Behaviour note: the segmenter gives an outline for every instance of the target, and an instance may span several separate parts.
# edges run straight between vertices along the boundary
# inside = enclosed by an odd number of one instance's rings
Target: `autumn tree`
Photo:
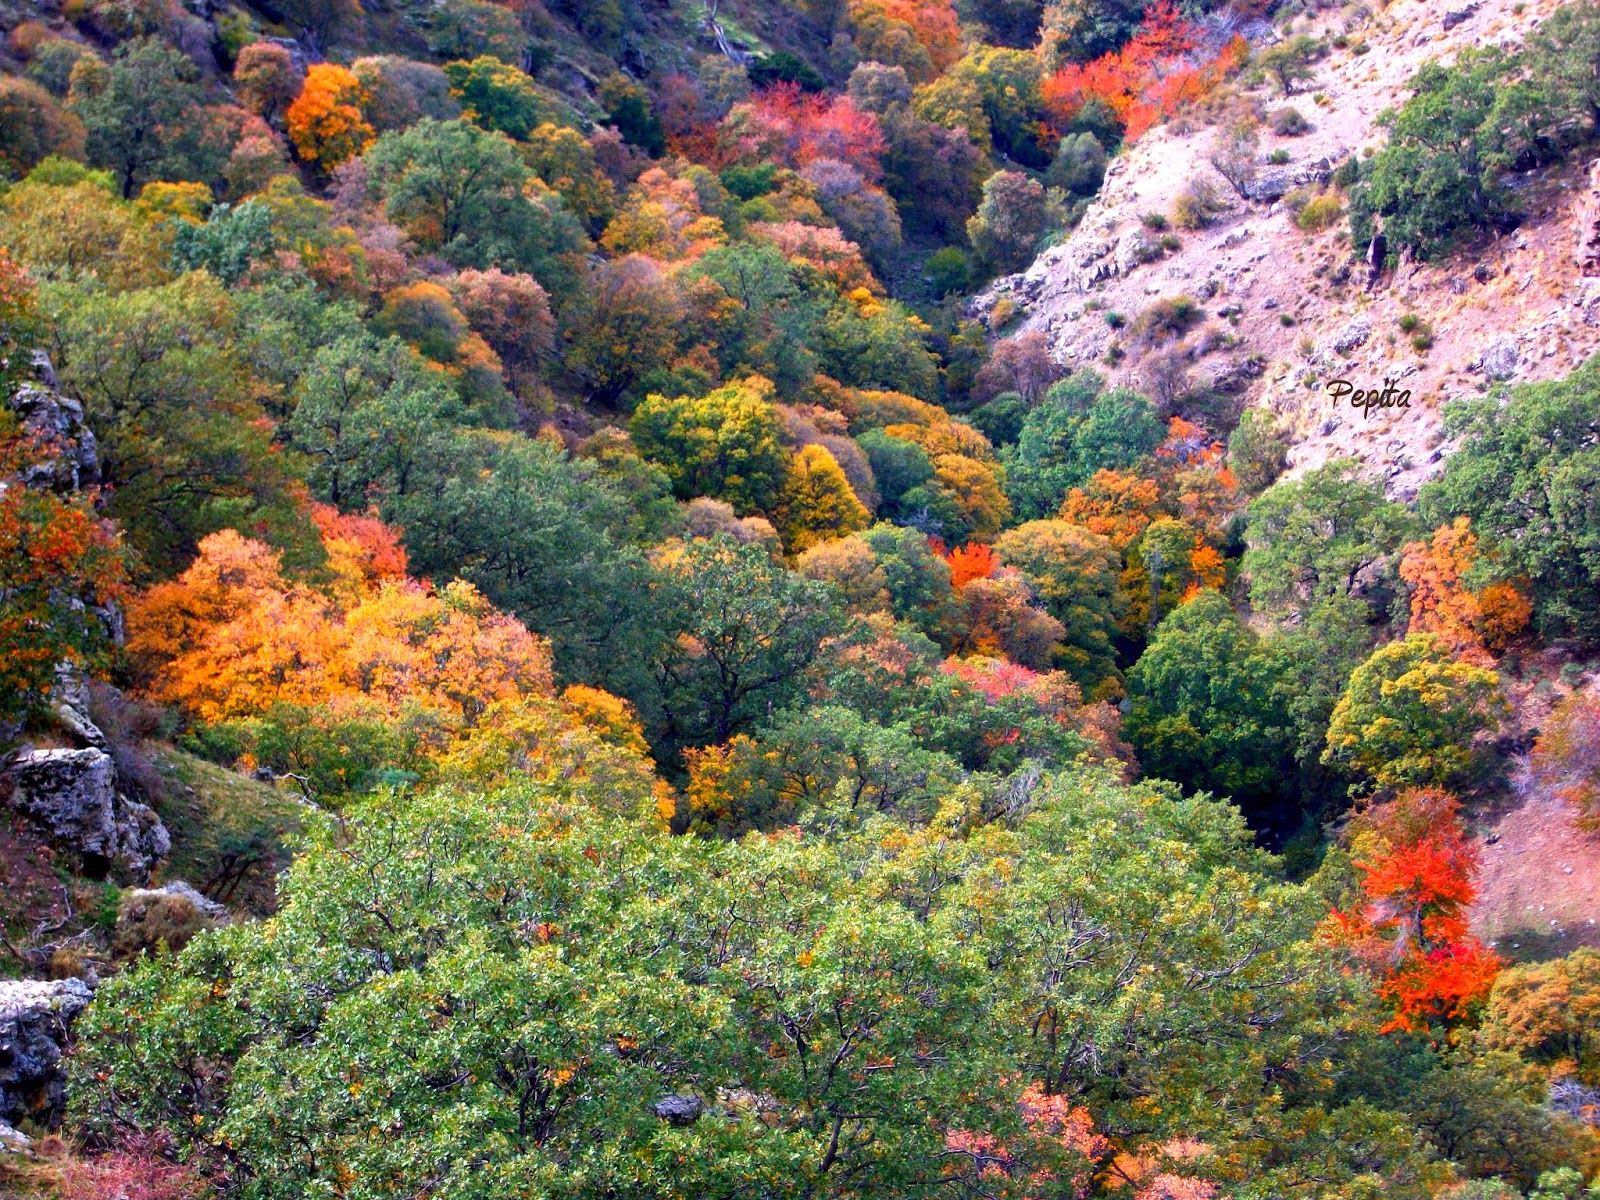
[[[568,208],[585,223],[591,233],[598,233],[615,213],[615,185],[600,169],[594,147],[579,132],[567,126],[546,122],[532,130],[519,152],[533,173],[560,196]]]
[[[773,510],[773,519],[791,553],[798,553],[816,544],[865,529],[870,522],[870,515],[852,489],[837,461],[824,445],[813,444],[801,447],[791,460]]]
[[[1322,762],[1345,770],[1359,778],[1352,791],[1385,790],[1408,786],[1446,786],[1469,780],[1479,758],[1474,743],[1478,734],[1494,728],[1509,709],[1495,672],[1453,659],[1436,634],[1416,633],[1380,648],[1351,675],[1348,686],[1332,714]]]
[[[25,175],[39,162],[52,154],[80,160],[84,155],[86,134],[82,122],[73,114],[64,110],[53,96],[38,84],[15,76],[0,77],[0,162],[15,176]]]
[[[236,56],[233,77],[236,92],[244,106],[270,123],[278,121],[301,91],[301,83],[288,50],[277,42],[253,42],[242,48]]]
[[[503,272],[494,267],[487,271],[464,270],[445,283],[462,314],[502,360],[514,389],[525,394],[535,383],[554,348],[555,326],[546,291],[531,275]]]
[[[1529,773],[1532,781],[1577,808],[1583,823],[1590,827],[1600,826],[1600,701],[1590,692],[1575,692],[1559,705],[1541,731],[1529,759]]]
[[[564,320],[562,334],[567,350],[563,363],[599,404],[616,405],[627,400],[640,380],[653,369],[669,361],[676,350],[685,306],[677,284],[646,256],[630,255],[594,266]]]
[[[702,398],[650,396],[639,406],[630,423],[631,434],[642,455],[664,467],[680,499],[704,496],[728,500],[741,515],[769,511],[776,505],[787,481],[789,455],[781,444],[779,418],[771,403],[772,387],[767,381],[754,377],[719,388]]]
[[[374,132],[363,116],[362,106],[367,96],[359,80],[347,68],[320,62],[309,68],[299,94],[286,110],[287,135],[301,157],[329,172],[347,159],[362,153],[372,141]]]
[[[1501,583],[1471,588],[1473,567],[1480,565],[1479,546],[1469,518],[1463,517],[1436,530],[1430,543],[1414,542],[1405,546],[1398,573],[1410,589],[1411,631],[1434,633],[1458,658],[1487,666],[1486,646],[1500,648],[1526,625],[1532,608],[1513,585]]]
[[[1398,797],[1360,812],[1350,825],[1351,854],[1358,876],[1359,901],[1352,909],[1334,914],[1335,931],[1380,978],[1379,991],[1394,1009],[1390,1028],[1425,1031],[1435,1021],[1458,1021],[1471,1015],[1487,996],[1501,965],[1498,957],[1468,932],[1467,910],[1476,895],[1477,846],[1461,820],[1459,801],[1436,788],[1404,791]]]
[[[1061,665],[1089,695],[1121,690],[1112,644],[1120,602],[1117,584],[1121,559],[1108,541],[1079,527],[1057,520],[1029,521],[1001,535],[993,545],[1002,562],[1018,570],[1036,586],[1045,609],[1065,627]]]
[[[113,649],[110,624],[95,606],[122,600],[126,575],[121,542],[112,525],[94,512],[92,493],[62,493],[24,481],[27,475],[41,474],[48,482],[53,458],[68,451],[24,432],[9,411],[0,416],[0,698],[0,724],[18,721],[45,707],[58,687],[57,667],[64,663],[86,672],[103,672]],[[10,262],[0,255],[0,314],[6,306],[5,290],[16,285]]]

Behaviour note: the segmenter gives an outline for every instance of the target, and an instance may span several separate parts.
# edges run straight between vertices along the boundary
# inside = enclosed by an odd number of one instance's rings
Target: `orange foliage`
[[[964,547],[951,550],[943,555],[952,572],[951,586],[958,591],[972,580],[991,578],[999,566],[999,561],[989,545],[978,542],[968,542]]]
[[[1600,829],[1600,698],[1592,693],[1577,693],[1565,700],[1547,721],[1530,757],[1529,768],[1534,785],[1550,790],[1579,809],[1582,823],[1592,829]]]
[[[1449,525],[1438,528],[1429,543],[1417,542],[1406,545],[1399,570],[1402,578],[1411,588],[1411,630],[1437,634],[1459,659],[1487,666],[1486,645],[1501,648],[1527,625],[1532,605],[1517,587],[1509,583],[1494,584],[1475,594],[1466,587],[1465,576],[1479,559],[1479,547],[1468,517],[1462,516]]]
[[[331,170],[342,162],[363,152],[373,139],[374,131],[364,118],[361,107],[367,100],[367,93],[353,72],[334,64],[320,63],[310,67],[300,93],[286,111],[287,130],[291,141],[302,158],[318,164],[325,170]]]
[[[408,708],[428,709],[447,727],[470,725],[490,702],[551,694],[552,682],[547,647],[514,619],[498,612],[470,585],[459,580],[439,591],[395,573],[404,555],[376,521],[318,513],[335,579],[326,593],[284,578],[277,553],[230,530],[204,538],[196,562],[178,579],[153,586],[128,607],[129,650],[153,681],[146,689],[153,698],[180,706],[207,722],[255,715],[278,702],[339,707],[361,705],[395,715]]]
[[[1017,1100],[1026,1133],[1014,1141],[1004,1143],[990,1133],[953,1128],[945,1133],[946,1176],[978,1194],[1029,1197],[1045,1195],[1088,1196],[1097,1164],[1111,1151],[1110,1141],[1096,1130],[1091,1112],[1064,1096],[1046,1094],[1042,1085],[1033,1081]]]
[[[1162,0],[1150,8],[1136,36],[1120,49],[1085,64],[1067,64],[1041,86],[1041,95],[1055,130],[1064,130],[1087,101],[1097,100],[1105,104],[1125,127],[1125,141],[1132,143],[1147,130],[1181,108],[1204,98],[1219,83],[1242,65],[1248,56],[1248,47],[1240,36],[1231,41],[1213,61],[1197,66],[1177,61],[1194,48],[1195,30],[1180,17],[1172,0]]]
[[[951,0],[856,0],[851,7],[851,18],[858,23],[872,15],[903,25],[909,30],[927,53],[936,74],[942,74],[961,57],[962,47],[959,19]]]
[[[743,161],[775,160],[796,169],[822,159],[838,160],[856,167],[869,182],[876,183],[882,177],[881,158],[887,147],[875,115],[858,109],[846,94],[830,98],[805,94],[794,84],[778,84],[761,92],[753,101],[735,107],[724,122],[721,138],[724,156]]]
[[[1101,469],[1095,472],[1087,486],[1072,488],[1060,509],[1060,518],[1106,538],[1120,551],[1124,550],[1140,536],[1158,513],[1161,487],[1155,482],[1127,472]]]
[[[48,696],[55,684],[55,664],[66,660],[82,668],[101,666],[110,641],[97,614],[83,609],[77,601],[106,602],[122,598],[126,569],[118,536],[110,524],[95,517],[92,493],[64,499],[52,492],[23,485],[14,478],[19,471],[48,462],[61,449],[19,433],[8,413],[0,422],[0,482],[0,508],[0,719],[13,718]]]
[[[1351,823],[1352,846],[1362,902],[1350,912],[1335,912],[1329,929],[1380,977],[1379,991],[1395,1010],[1387,1029],[1424,1030],[1431,1019],[1453,1020],[1467,1016],[1472,1006],[1487,996],[1501,962],[1469,933],[1466,911],[1476,894],[1477,847],[1462,823],[1459,801],[1438,789],[1416,789],[1358,815]]]

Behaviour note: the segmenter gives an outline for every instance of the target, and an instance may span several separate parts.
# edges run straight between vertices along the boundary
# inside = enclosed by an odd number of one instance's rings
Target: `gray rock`
[[[1482,354],[1479,361],[1479,368],[1488,379],[1495,381],[1505,381],[1515,376],[1520,366],[1521,352],[1517,338],[1508,335],[1497,339]]]
[[[1576,207],[1575,224],[1575,259],[1581,275],[1600,275],[1600,159],[1590,169],[1587,191],[1580,199]]]
[[[1335,333],[1330,344],[1333,351],[1338,354],[1345,354],[1365,343],[1371,335],[1371,321],[1364,317],[1355,317]]]
[[[1161,255],[1159,247],[1142,229],[1131,229],[1117,241],[1114,258],[1118,274],[1126,275],[1139,266]]]
[[[170,851],[170,836],[153,810],[118,793],[113,760],[106,752],[92,747],[83,749],[50,749],[25,751],[9,765],[0,797],[44,827],[54,841],[81,856],[86,874],[102,877],[113,863],[138,879],[147,878],[152,868]]]
[[[180,880],[168,883],[159,888],[141,888],[129,890],[124,899],[124,905],[130,908],[147,903],[160,897],[177,897],[188,901],[204,921],[213,926],[231,924],[231,915],[225,906],[207,897],[185,881]]]
[[[82,407],[76,400],[58,391],[53,366],[44,354],[35,354],[33,361],[35,381],[21,385],[13,395],[10,402],[26,433],[42,440],[48,455],[19,473],[24,486],[63,493],[74,491],[99,481],[99,469],[95,436],[87,424]]]
[[[1448,31],[1464,23],[1473,17],[1479,9],[1479,3],[1472,3],[1460,9],[1447,11],[1441,21],[1442,29]]]
[[[704,1110],[704,1103],[696,1096],[680,1094],[667,1094],[652,1105],[655,1115],[675,1126],[687,1126],[696,1122]]]
[[[65,1082],[61,1062],[72,1022],[91,1000],[91,990],[82,980],[72,979],[57,981],[0,981],[0,1123],[14,1125],[26,1119],[43,1128],[55,1128],[60,1123],[65,1101]]]
[[[1292,166],[1263,168],[1246,187],[1246,195],[1252,201],[1258,203],[1269,203],[1281,199],[1300,182],[1299,174]]]

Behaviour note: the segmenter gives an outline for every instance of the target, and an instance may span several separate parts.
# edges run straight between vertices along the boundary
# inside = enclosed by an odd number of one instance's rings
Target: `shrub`
[[[1283,137],[1294,137],[1301,136],[1311,131],[1312,125],[1301,113],[1298,109],[1292,106],[1285,106],[1275,111],[1270,118],[1270,127],[1275,135]]]
[[[1174,201],[1170,214],[1172,225],[1181,230],[1194,231],[1206,227],[1219,215],[1227,210],[1228,204],[1213,183],[1204,179],[1194,179]]]
[[[1193,298],[1186,294],[1157,300],[1143,311],[1134,322],[1130,331],[1133,336],[1155,342],[1181,337],[1203,319],[1204,312]]]
[[[1329,228],[1338,222],[1343,214],[1343,206],[1337,194],[1330,192],[1313,198],[1307,201],[1296,217],[1296,223],[1301,230],[1307,232],[1318,232]]]

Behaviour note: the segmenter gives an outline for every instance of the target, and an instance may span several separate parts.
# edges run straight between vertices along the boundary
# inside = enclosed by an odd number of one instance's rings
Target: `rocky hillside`
[[[1469,256],[1427,264],[1406,261],[1370,280],[1363,246],[1351,247],[1345,221],[1309,234],[1296,222],[1292,190],[1324,184],[1341,161],[1384,144],[1378,116],[1405,98],[1407,82],[1424,62],[1449,60],[1466,48],[1517,44],[1556,6],[1549,1],[1487,0],[1453,12],[1423,0],[1402,0],[1377,11],[1343,9],[1300,18],[1293,31],[1327,39],[1330,50],[1288,97],[1266,79],[1245,94],[1271,113],[1292,106],[1310,127],[1294,137],[1265,132],[1249,202],[1236,197],[1210,162],[1216,129],[1179,120],[1153,130],[1111,164],[1105,185],[1076,230],[1022,273],[998,280],[973,303],[985,315],[1004,297],[1020,312],[1006,336],[1044,330],[1059,361],[1074,367],[1093,365],[1118,380],[1157,394],[1209,387],[1278,413],[1292,432],[1291,473],[1352,455],[1387,477],[1392,495],[1409,499],[1446,455],[1439,409],[1453,397],[1486,390],[1494,381],[1559,377],[1600,348],[1600,277],[1587,247],[1598,197],[1584,161],[1513,180],[1527,215],[1523,225]],[[1122,329],[1158,301],[1186,297],[1201,304],[1206,320],[1176,344],[1159,345]],[[1209,182],[1230,206],[1202,229],[1161,234],[1180,196],[1196,179]],[[1364,391],[1392,381],[1412,393],[1410,408],[1367,413],[1331,399],[1326,384],[1341,377]],[[1431,345],[1413,346],[1415,330],[1431,330]]]

